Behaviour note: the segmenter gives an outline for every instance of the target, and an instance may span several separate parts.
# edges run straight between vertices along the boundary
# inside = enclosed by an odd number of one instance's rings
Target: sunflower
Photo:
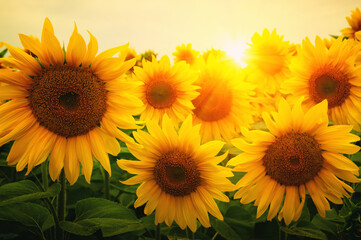
[[[141,100],[133,96],[131,92],[137,85],[117,79],[134,65],[135,60],[124,62],[112,57],[118,52],[126,52],[127,45],[110,49],[97,55],[98,47],[97,41],[94,36],[90,34],[90,40],[87,47],[83,37],[79,34],[76,25],[66,50],[66,57],[54,32],[51,22],[47,17],[44,24],[41,41],[34,37],[20,34],[20,39],[24,48],[35,54],[37,60],[22,49],[6,44],[12,57],[0,59],[1,63],[14,69],[0,69],[0,82],[8,84],[0,87],[0,100],[11,100],[0,106],[0,146],[10,141],[15,141],[7,158],[8,165],[17,164],[16,169],[21,172],[27,165],[27,175],[33,167],[45,161],[49,157],[49,175],[55,181],[64,167],[65,175],[71,184],[75,183],[79,175],[80,165],[86,180],[90,182],[94,157],[99,161],[107,172],[111,173],[108,153],[115,155],[121,150],[116,138],[131,142],[131,138],[117,128],[137,128],[133,115],[138,114],[142,104]]]
[[[331,210],[328,200],[337,204],[342,204],[342,196],[350,197],[349,193],[353,192],[352,188],[339,179],[351,182],[360,182],[354,175],[358,175],[359,169],[354,163],[342,154],[354,154],[361,148],[349,142],[359,141],[359,137],[350,133],[352,126],[346,125],[340,125],[328,126],[327,105],[327,100],[322,101],[304,113],[301,104],[301,97],[292,108],[282,97],[280,101],[278,112],[272,113],[273,121],[268,113],[264,114],[263,118],[270,132],[256,130],[250,131],[243,129],[242,133],[248,142],[241,138],[233,139],[232,144],[244,152],[228,161],[228,165],[235,166],[234,171],[247,172],[244,176],[236,185],[240,190],[236,192],[234,198],[241,198],[241,203],[245,204],[254,201],[257,208],[257,217],[259,217],[269,208],[267,220],[270,220],[276,216],[283,201],[283,206],[278,215],[280,221],[283,217],[287,226],[291,221],[295,221],[300,217],[305,201],[305,195],[307,190],[321,216],[325,218],[325,210]]]
[[[140,145],[127,144],[130,151],[139,161],[123,160],[118,160],[119,167],[133,174],[138,174],[122,183],[132,185],[141,183],[136,192],[138,197],[133,206],[138,207],[147,203],[143,212],[149,216],[155,209],[155,225],[164,222],[170,227],[174,220],[183,230],[187,225],[194,233],[197,228],[197,218],[204,227],[210,227],[208,212],[222,221],[223,217],[214,199],[226,202],[230,200],[221,192],[234,190],[234,185],[226,178],[233,176],[231,169],[216,165],[225,159],[227,153],[220,156],[216,156],[225,143],[218,141],[213,141],[200,145],[199,125],[193,127],[191,116],[187,117],[177,133],[172,122],[167,115],[164,115],[161,128],[155,120],[147,122],[148,133],[141,130],[134,132],[134,137]]]
[[[174,62],[184,61],[190,65],[192,66],[196,64],[199,53],[199,52],[192,49],[192,45],[191,44],[187,44],[187,45],[182,44],[181,46],[177,46],[176,48],[176,52],[172,53],[174,57],[175,55]]]
[[[217,49],[212,48],[206,51],[202,54],[203,59],[206,63],[208,60],[209,56],[214,56],[211,58],[215,58],[219,60],[229,60],[230,58],[225,51],[224,51]]]
[[[249,97],[253,92],[253,86],[248,84],[243,81],[241,72],[235,66],[232,61],[225,61],[210,55],[207,62],[201,66],[197,83],[200,87],[200,95],[192,101],[195,107],[193,111],[194,123],[201,123],[201,129],[202,141],[205,142],[216,139],[228,141],[238,135],[241,126],[248,127],[252,123],[251,108],[249,101]]]
[[[293,77],[285,81],[281,90],[284,94],[290,94],[288,100],[294,103],[300,96],[305,96],[304,103],[308,108],[326,99],[328,100],[329,118],[336,124],[352,124],[356,130],[359,130],[359,124],[361,120],[361,68],[355,65],[355,60],[361,47],[352,40],[343,41],[339,38],[333,42],[329,49],[321,39],[317,36],[314,47],[308,38],[303,41],[302,47],[292,63],[290,67]]]
[[[143,68],[137,67],[134,68],[134,74],[133,78],[135,81],[143,84],[139,94],[145,106],[141,114],[140,119],[141,121],[145,121],[153,119],[159,122],[162,120],[162,116],[166,113],[172,120],[174,124],[177,124],[185,119],[187,115],[189,115],[194,107],[191,101],[200,94],[196,91],[199,87],[194,84],[196,77],[196,72],[191,70],[188,64],[184,62],[178,62],[171,66],[169,58],[167,56],[163,56],[159,62],[158,62],[154,56],[152,62],[143,61]]]
[[[361,12],[359,8],[357,8],[353,11],[352,9],[351,12],[351,17],[346,17],[346,19],[350,26],[349,28],[345,28],[341,30],[342,34],[346,37],[360,41],[361,41]]]
[[[283,40],[283,36],[279,36],[274,29],[271,34],[268,29],[264,29],[262,35],[255,33],[251,39],[252,43],[249,48],[245,50],[245,61],[253,74],[250,77],[250,81],[263,91],[272,94],[274,94],[279,91],[279,86],[289,74],[289,65],[291,57],[294,52],[292,47],[289,42]]]

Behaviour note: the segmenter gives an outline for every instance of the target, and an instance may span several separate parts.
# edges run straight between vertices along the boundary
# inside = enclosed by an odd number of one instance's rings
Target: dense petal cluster
[[[133,141],[117,127],[128,129],[137,128],[133,115],[139,114],[139,110],[142,106],[141,100],[132,95],[132,91],[137,87],[136,83],[127,83],[118,79],[134,65],[135,60],[123,61],[124,57],[112,58],[117,52],[126,53],[127,45],[122,46],[107,50],[97,55],[98,45],[96,38],[90,34],[90,40],[87,46],[76,26],[66,49],[66,57],[58,39],[55,37],[53,28],[49,19],[45,19],[41,40],[32,36],[20,34],[20,38],[24,49],[5,44],[12,57],[0,59],[1,64],[10,68],[0,69],[0,82],[5,83],[0,88],[0,100],[9,100],[0,107],[0,145],[14,141],[7,159],[9,165],[17,164],[16,169],[21,172],[27,165],[27,174],[31,171],[33,167],[45,161],[49,157],[49,174],[53,180],[57,179],[63,167],[69,183],[74,184],[79,176],[80,166],[86,180],[90,182],[94,157],[99,161],[107,172],[111,173],[108,154],[117,155],[120,150],[120,146],[116,138],[126,141]]]
[[[257,207],[257,217],[261,216],[269,208],[267,220],[271,220],[278,214],[279,219],[284,219],[287,225],[293,221],[297,221],[301,214],[305,201],[306,190],[311,197],[320,215],[324,217],[326,210],[331,210],[328,201],[338,204],[342,204],[342,196],[349,196],[354,190],[341,180],[352,182],[359,182],[358,176],[359,172],[359,167],[342,154],[354,154],[361,148],[351,143],[359,141],[359,137],[350,133],[352,126],[342,125],[328,126],[327,101],[325,100],[304,112],[301,106],[302,98],[300,98],[292,108],[283,98],[280,102],[278,112],[271,115],[265,113],[263,117],[269,132],[257,130],[249,131],[245,129],[242,131],[244,138],[233,139],[232,143],[243,152],[229,161],[228,165],[235,166],[233,170],[247,173],[236,185],[240,190],[235,194],[234,198],[240,198],[243,204],[253,202]]]
[[[155,209],[155,224],[165,222],[169,227],[174,220],[183,230],[187,225],[194,233],[197,228],[197,218],[204,227],[210,227],[208,212],[218,219],[224,219],[214,199],[226,202],[230,200],[221,192],[234,190],[234,185],[226,178],[233,176],[231,169],[217,165],[224,160],[227,154],[216,156],[224,144],[220,141],[211,141],[201,145],[200,125],[193,126],[191,116],[185,120],[177,133],[169,117],[164,115],[161,128],[155,120],[147,122],[148,133],[141,130],[134,132],[134,136],[139,144],[128,144],[129,151],[140,161],[124,160],[118,160],[119,167],[131,173],[136,175],[122,183],[131,185],[141,183],[136,192],[138,197],[134,205],[138,207],[146,203],[144,210],[145,214],[150,215]]]

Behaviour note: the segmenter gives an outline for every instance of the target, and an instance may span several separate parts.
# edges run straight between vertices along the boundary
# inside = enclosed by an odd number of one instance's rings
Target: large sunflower
[[[289,65],[292,55],[291,46],[288,41],[283,41],[283,36],[279,36],[274,29],[270,34],[269,29],[264,29],[262,35],[255,33],[251,40],[250,48],[245,50],[245,61],[250,69],[251,74],[248,79],[263,91],[272,94],[274,94],[279,91],[279,86],[289,74]]]
[[[310,107],[326,99],[328,100],[329,116],[332,121],[336,124],[352,124],[356,130],[359,130],[359,124],[361,120],[361,66],[355,66],[355,60],[359,51],[361,46],[352,40],[343,41],[339,38],[333,42],[329,49],[323,41],[316,36],[315,47],[307,37],[303,42],[302,46],[290,67],[293,77],[285,81],[282,87],[282,92],[289,95],[289,101],[294,102],[301,96],[305,96],[304,104]]]
[[[227,141],[238,135],[241,126],[248,127],[252,122],[251,109],[249,101],[249,95],[253,93],[253,87],[243,81],[242,74],[232,62],[217,58],[210,54],[206,63],[200,68],[200,72],[197,83],[200,87],[200,94],[193,102],[195,108],[193,111],[194,123],[201,123],[201,129],[202,141],[205,142],[216,139],[219,140],[223,139]]]
[[[182,44],[182,45],[176,47],[176,52],[172,53],[174,57],[175,55],[174,62],[184,61],[188,63],[188,64],[192,66],[196,65],[197,60],[199,53],[199,52],[193,49],[191,44],[187,44],[187,45]]]
[[[166,113],[172,120],[174,124],[177,124],[185,119],[191,112],[194,107],[191,101],[200,94],[196,91],[199,87],[194,84],[196,77],[196,72],[191,70],[188,64],[184,62],[178,62],[171,66],[169,58],[167,56],[163,56],[159,62],[158,62],[154,56],[151,62],[143,61],[143,67],[134,67],[134,80],[142,84],[142,86],[139,95],[145,106],[141,114],[140,119],[142,121],[155,120],[161,122],[162,116]]]
[[[99,161],[107,172],[111,173],[108,153],[115,155],[121,150],[116,138],[131,141],[129,137],[117,128],[137,128],[132,115],[139,114],[139,110],[142,105],[141,100],[131,95],[131,90],[136,84],[129,82],[121,81],[117,78],[134,65],[135,60],[124,62],[120,60],[125,58],[112,58],[118,52],[126,52],[127,45],[107,50],[97,55],[98,45],[94,36],[90,34],[90,40],[88,46],[75,27],[66,50],[66,57],[55,34],[51,23],[47,17],[44,23],[41,40],[33,37],[20,34],[20,39],[25,49],[36,55],[36,59],[22,49],[5,44],[11,54],[11,58],[0,59],[1,63],[13,69],[0,69],[0,82],[8,84],[0,87],[0,99],[9,101],[0,107],[0,145],[15,140],[7,159],[9,165],[17,164],[16,168],[19,172],[27,166],[28,174],[33,167],[45,161],[50,153],[49,166],[49,174],[53,180],[57,179],[63,167],[69,183],[74,184],[79,176],[80,164],[86,180],[90,182],[93,165],[93,156]]]
[[[350,17],[346,17],[347,22],[349,23],[350,27],[342,29],[341,31],[343,35],[351,39],[355,39],[356,40],[361,41],[361,12],[359,8],[357,8],[353,11],[352,9],[351,11],[351,15]]]
[[[234,198],[241,198],[241,203],[245,204],[254,201],[257,208],[257,217],[259,217],[269,208],[267,220],[270,220],[276,216],[283,202],[283,206],[278,215],[281,221],[283,217],[287,226],[291,221],[295,221],[300,217],[305,201],[305,195],[307,190],[321,216],[325,217],[325,210],[330,210],[329,201],[341,205],[343,195],[349,197],[353,190],[350,186],[342,181],[355,182],[361,181],[354,176],[359,174],[359,168],[350,160],[342,154],[354,154],[361,148],[349,142],[359,141],[359,137],[350,133],[352,126],[342,125],[328,126],[327,105],[326,100],[316,105],[304,113],[301,106],[302,97],[297,101],[293,108],[282,98],[279,105],[278,113],[273,112],[273,121],[269,114],[265,113],[263,117],[270,132],[256,130],[252,131],[243,130],[246,141],[241,138],[233,139],[232,144],[244,152],[228,161],[228,165],[235,166],[234,171],[247,172],[244,176],[236,185],[240,190],[235,194]]]
[[[197,228],[197,218],[204,227],[210,227],[208,212],[217,218],[222,220],[223,218],[214,199],[227,202],[229,201],[228,197],[221,192],[234,190],[234,185],[226,178],[233,176],[229,168],[216,165],[224,160],[227,154],[216,156],[225,143],[218,141],[213,141],[200,145],[199,125],[192,126],[191,116],[185,120],[177,133],[170,119],[164,114],[161,129],[155,121],[146,122],[149,133],[139,130],[133,134],[140,145],[128,144],[129,150],[140,161],[118,160],[119,167],[133,174],[138,174],[122,183],[131,185],[141,183],[136,192],[138,197],[134,205],[138,207],[146,203],[144,210],[145,214],[150,215],[155,209],[155,225],[164,221],[169,227],[174,220],[183,230],[187,225],[194,233]]]

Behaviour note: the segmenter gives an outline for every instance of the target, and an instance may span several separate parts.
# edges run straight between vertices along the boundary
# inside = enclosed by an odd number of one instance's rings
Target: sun
[[[248,66],[247,65],[243,60],[243,59],[245,55],[244,53],[247,48],[249,47],[246,43],[244,39],[242,38],[237,39],[229,37],[226,37],[221,44],[221,45],[220,49],[226,52],[227,55],[229,56],[242,67]]]

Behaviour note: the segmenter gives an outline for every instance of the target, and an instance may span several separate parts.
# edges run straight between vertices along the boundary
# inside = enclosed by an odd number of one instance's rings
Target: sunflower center
[[[71,111],[77,109],[79,105],[79,94],[72,92],[66,92],[60,96],[59,99],[59,104],[65,108],[66,109]]]
[[[63,65],[65,66],[53,66],[44,70],[41,74],[35,77],[33,85],[31,86],[29,99],[33,114],[41,125],[56,134],[66,137],[71,137],[85,134],[97,126],[100,122],[106,110],[106,91],[103,82],[89,70]]]
[[[284,56],[280,56],[274,55],[275,56],[269,55],[261,55],[257,61],[257,65],[259,69],[267,74],[274,75],[280,72],[281,72],[282,69],[284,65],[284,60],[285,62]]]
[[[153,106],[155,108],[167,108],[171,106],[175,102],[176,98],[176,92],[170,84],[166,82],[162,81],[157,81],[159,82],[153,82],[149,84],[146,88],[146,98],[149,104]]]
[[[193,160],[189,155],[184,153],[176,150],[164,154],[156,163],[153,173],[157,183],[163,191],[174,196],[184,196],[196,191],[201,182],[200,174]]]
[[[221,86],[202,86],[200,94],[194,101],[193,99],[193,104],[195,108],[193,111],[196,116],[200,119],[204,121],[217,121],[224,118],[228,116],[231,110],[233,97],[231,91],[227,87]]]
[[[310,79],[309,84],[310,82],[310,94],[313,100],[318,103],[326,99],[328,100],[329,108],[336,107],[334,106],[339,106],[347,99],[350,94],[350,89],[351,85],[348,81],[347,77],[340,73],[322,73],[316,72]]]
[[[301,185],[313,179],[317,174],[321,168],[323,162],[322,151],[318,142],[313,137],[306,133],[301,133],[291,132],[278,138],[268,149],[263,159],[263,163],[266,169],[268,175],[279,183],[288,186],[292,185],[297,186]]]

